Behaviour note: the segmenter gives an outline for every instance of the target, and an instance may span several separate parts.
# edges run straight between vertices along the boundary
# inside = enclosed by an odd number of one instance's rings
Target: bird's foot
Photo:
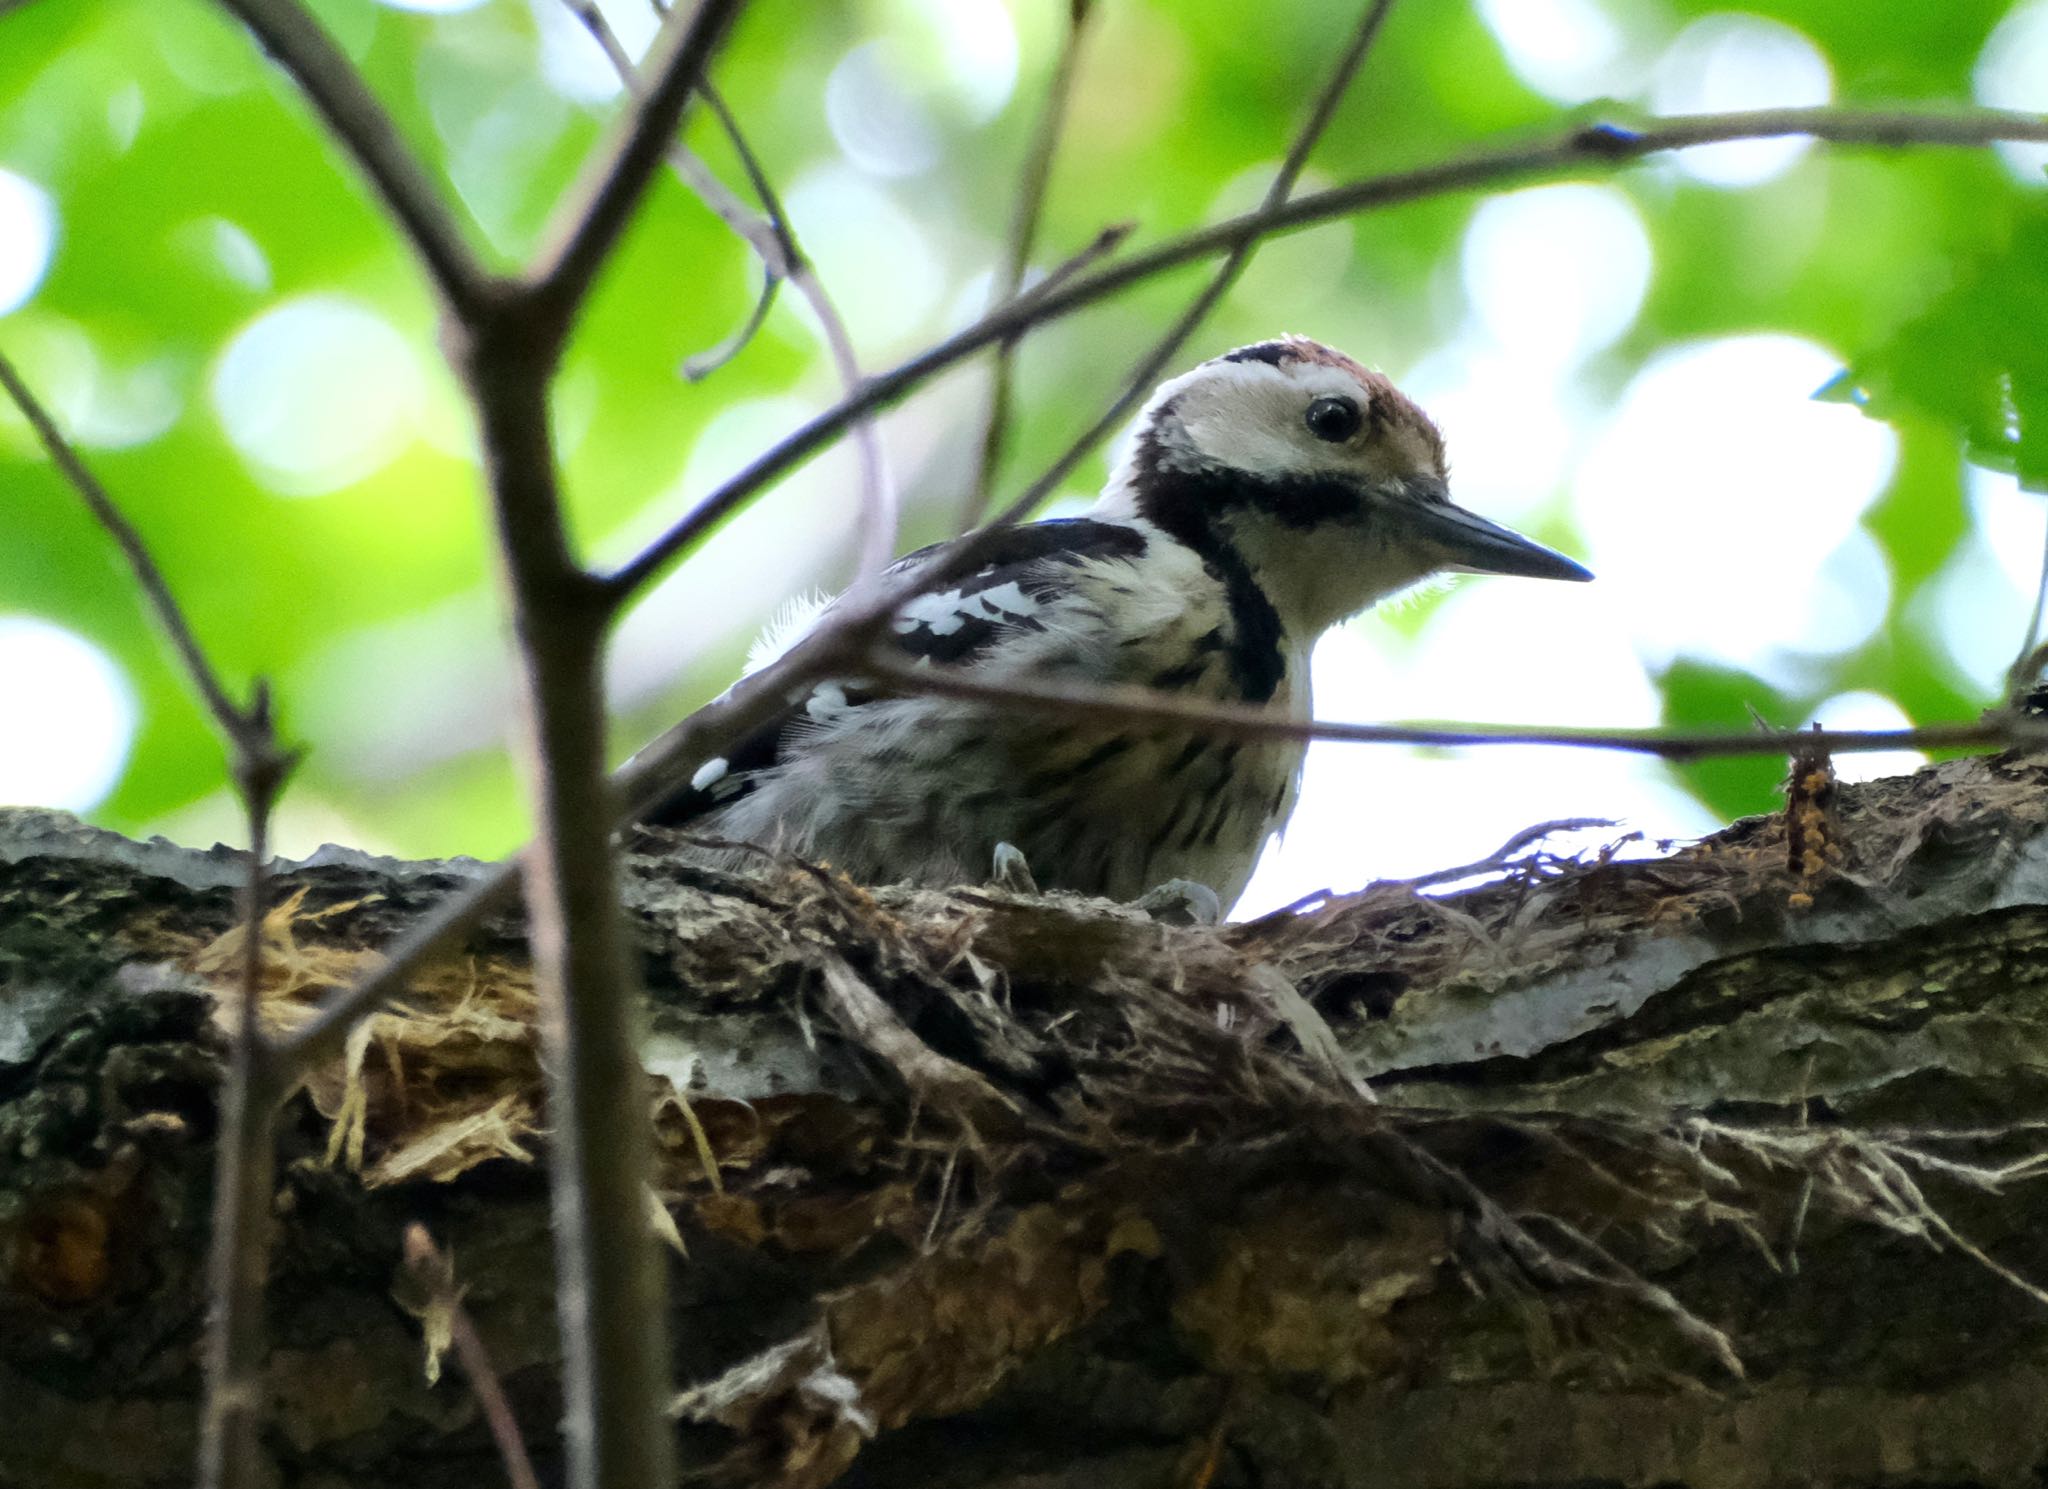
[[[989,882],[994,887],[1015,893],[1037,895],[1040,891],[1024,854],[1014,844],[1004,841],[998,843],[994,849],[992,874]]]
[[[1208,885],[1186,878],[1174,878],[1163,882],[1145,893],[1134,902],[1135,907],[1162,924],[1215,926],[1222,922],[1223,912],[1219,897]]]

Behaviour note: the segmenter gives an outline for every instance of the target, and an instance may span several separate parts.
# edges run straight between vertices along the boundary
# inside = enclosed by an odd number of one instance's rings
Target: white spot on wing
[[[979,596],[983,603],[992,613],[1005,613],[1015,616],[1028,616],[1038,608],[1037,604],[1021,587],[1015,580],[984,590]]]
[[[690,783],[692,788],[699,791],[707,791],[727,775],[729,768],[729,761],[723,757],[715,757],[706,761],[693,775]]]
[[[936,636],[947,636],[960,629],[968,617],[964,611],[962,592],[958,588],[944,592],[918,596],[905,604],[893,624],[900,635],[921,626]]]
[[[824,721],[838,717],[849,711],[850,705],[841,684],[828,681],[817,686],[806,701],[805,712],[812,719]]]

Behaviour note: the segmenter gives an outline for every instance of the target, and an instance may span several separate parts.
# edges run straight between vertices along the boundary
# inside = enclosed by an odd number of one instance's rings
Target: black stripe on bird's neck
[[[1229,487],[1227,477],[1169,469],[1155,440],[1141,439],[1135,495],[1139,515],[1198,555],[1223,588],[1232,623],[1224,656],[1234,684],[1245,701],[1261,703],[1272,699],[1285,675],[1284,626],[1270,598],[1257,582],[1246,559],[1218,522],[1218,516],[1235,506],[1256,505]]]

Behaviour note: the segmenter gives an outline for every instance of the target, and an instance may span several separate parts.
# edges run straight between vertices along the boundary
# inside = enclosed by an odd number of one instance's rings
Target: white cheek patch
[[[1259,364],[1236,366],[1185,393],[1177,406],[1185,436],[1202,461],[1258,475],[1305,474],[1345,464],[1344,448],[1316,439],[1305,427],[1308,406],[1318,397],[1345,397],[1364,407],[1370,396],[1354,379],[1332,368],[1301,367],[1282,370]]]

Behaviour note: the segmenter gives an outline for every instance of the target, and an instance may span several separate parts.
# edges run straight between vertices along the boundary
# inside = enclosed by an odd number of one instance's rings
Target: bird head
[[[1443,439],[1429,417],[1382,375],[1311,339],[1286,337],[1238,348],[1163,385],[1149,402],[1103,506],[1144,518],[1215,562],[1241,563],[1267,594],[1290,632],[1308,637],[1435,572],[1467,572],[1586,581],[1592,574],[1571,559],[1451,503]]]

